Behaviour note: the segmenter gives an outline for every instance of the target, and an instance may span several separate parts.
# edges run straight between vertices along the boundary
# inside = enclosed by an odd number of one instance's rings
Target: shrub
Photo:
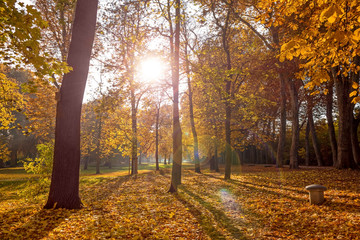
[[[38,157],[34,159],[28,158],[24,161],[23,161],[26,172],[31,173],[38,175],[38,178],[34,180],[34,179],[28,181],[27,185],[24,190],[20,194],[27,198],[33,198],[38,196],[43,195],[48,191],[50,183],[50,178],[52,170],[53,165],[53,161],[54,141],[46,143],[37,145]]]

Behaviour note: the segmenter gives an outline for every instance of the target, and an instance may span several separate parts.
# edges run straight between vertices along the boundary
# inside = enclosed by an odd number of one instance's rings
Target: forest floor
[[[9,173],[0,169],[0,239],[282,239],[360,239],[360,172],[351,170],[338,170],[330,168],[302,168],[298,170],[282,169],[266,166],[238,166],[233,168],[232,180],[224,181],[222,173],[214,173],[204,169],[202,174],[196,174],[191,169],[184,168],[182,183],[177,194],[171,194],[167,192],[170,182],[170,169],[158,171],[145,170],[137,176],[127,176],[125,171],[106,173],[102,175],[84,174],[81,178],[81,197],[85,207],[80,210],[67,210],[63,209],[49,210],[42,209],[46,199],[46,193],[29,199],[16,194],[23,189],[29,176],[19,169]],[[309,204],[306,186],[314,183],[321,184],[329,188],[325,193],[326,202],[319,206]]]

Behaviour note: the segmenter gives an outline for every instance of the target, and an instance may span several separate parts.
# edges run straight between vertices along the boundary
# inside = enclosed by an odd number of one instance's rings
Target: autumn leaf
[[[352,38],[356,41],[359,41],[360,39],[360,28],[358,28],[358,29],[354,31]]]

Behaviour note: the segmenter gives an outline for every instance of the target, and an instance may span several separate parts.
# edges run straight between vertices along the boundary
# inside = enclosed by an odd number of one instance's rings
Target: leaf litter
[[[100,180],[81,179],[81,197],[85,207],[79,210],[58,209],[54,210],[42,210],[47,196],[43,196],[34,201],[18,198],[0,199],[0,239],[282,239],[360,239],[360,177],[359,171],[347,170],[338,170],[330,168],[290,170],[256,166],[233,167],[232,179],[225,181],[222,174],[205,171],[201,175],[189,170],[183,170],[183,183],[179,188],[178,194],[171,194],[167,192],[170,182],[170,171],[152,172],[131,176],[108,177]],[[321,184],[329,188],[325,193],[326,202],[319,206],[309,204],[307,191],[303,187],[316,183]]]

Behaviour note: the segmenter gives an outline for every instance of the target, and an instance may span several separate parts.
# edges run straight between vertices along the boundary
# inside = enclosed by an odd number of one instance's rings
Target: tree
[[[16,154],[19,146],[18,137],[23,134],[18,132],[17,128],[20,112],[24,108],[25,104],[25,99],[24,95],[20,93],[18,84],[15,79],[10,77],[10,69],[4,65],[0,65],[0,132],[0,167],[4,167],[4,163],[8,160],[11,153],[11,165],[15,167],[17,158]]]
[[[323,166],[323,162],[320,150],[318,138],[316,133],[315,124],[314,126],[313,109],[314,105],[313,100],[313,96],[309,95],[311,96],[307,96],[307,106],[308,126],[311,133],[312,141],[315,152],[317,162],[318,166]]]
[[[327,84],[327,94],[325,98],[326,110],[326,114],[328,129],[329,140],[330,142],[332,153],[332,161],[334,166],[337,161],[337,142],[335,133],[335,129],[333,121],[333,86],[334,84],[333,79],[330,78],[330,80]]]
[[[140,129],[141,138],[140,139],[140,144],[143,149],[147,151],[144,152],[154,152],[155,157],[156,171],[160,170],[159,165],[159,156],[160,158],[159,150],[161,134],[160,133],[163,127],[162,125],[163,121],[163,107],[165,103],[163,91],[166,89],[156,88],[153,90],[153,94],[151,94],[146,98],[145,103],[143,108],[146,108],[142,112],[142,123]],[[155,139],[155,151],[151,151],[154,141],[154,137]],[[155,136],[154,136],[153,130],[155,127]]]
[[[57,104],[55,138],[54,159],[50,190],[48,199],[44,208],[59,208],[76,209],[81,208],[82,204],[79,196],[79,178],[80,156],[80,124],[81,108],[86,81],[88,72],[91,53],[95,32],[98,0],[78,0],[77,2],[71,40],[67,62],[73,68],[72,72],[65,74],[59,94],[59,100]]]
[[[158,172],[159,168],[159,124],[160,112],[161,102],[159,102],[156,106],[156,123],[155,130],[155,153],[156,169]]]
[[[42,34],[42,45],[50,52],[52,56],[57,56],[58,59],[65,62],[68,55],[71,33],[71,29],[73,21],[74,14],[74,10],[76,1],[72,0],[36,0],[35,5],[40,12],[43,19],[45,19],[47,23],[47,28],[43,29]]]
[[[190,41],[188,35],[189,34],[187,28],[187,19],[185,19],[184,28],[183,26],[184,31],[183,36],[184,34],[185,42],[184,52],[185,64],[185,70],[187,78],[188,95],[189,109],[189,115],[191,127],[191,129],[193,137],[193,144],[194,146],[193,151],[195,166],[195,172],[200,173],[201,173],[200,167],[199,152],[198,134],[197,133],[195,124],[194,115],[193,93],[191,79],[190,59],[189,58]],[[188,17],[185,13],[184,16]]]
[[[339,115],[338,122],[339,129],[337,149],[337,160],[334,165],[338,168],[356,168],[357,164],[353,157],[352,151],[351,132],[351,120],[353,108],[351,101],[354,103],[360,100],[357,90],[353,91],[351,88],[358,89],[359,76],[358,72],[359,62],[359,58],[358,43],[360,39],[360,34],[358,18],[359,10],[357,1],[332,1],[326,2],[320,1],[316,1],[312,3],[300,1],[292,4],[292,6],[286,5],[286,13],[282,14],[295,16],[292,26],[297,32],[282,45],[280,58],[281,60],[299,58],[303,63],[301,66],[303,70],[300,75],[311,78],[311,80],[305,87],[311,90],[314,90],[314,94],[319,93],[319,89],[323,88],[321,83],[333,80],[336,90]],[[354,95],[355,99],[351,100]],[[331,144],[334,145],[333,139]]]
[[[175,16],[174,47],[174,51],[172,65],[172,76],[173,98],[173,163],[172,168],[171,183],[170,187],[169,192],[177,192],[177,186],[181,184],[181,179],[182,157],[182,132],[180,124],[179,107],[179,70],[180,36],[180,30],[181,16],[180,12],[181,4],[180,0],[175,0]]]
[[[0,113],[1,111],[0,118],[0,130],[4,129],[8,129],[12,127],[15,122],[16,118],[14,114],[16,111],[20,111],[24,106],[25,102],[24,101],[24,97],[19,91],[19,87],[15,80],[7,77],[5,74],[6,72],[5,66],[1,65],[0,66]]]
[[[163,157],[164,159],[164,165],[166,165],[168,160],[170,164],[170,160],[172,153],[172,106],[168,104],[163,104],[160,109],[159,114],[159,131],[158,135],[159,139],[159,155]]]
[[[81,157],[83,161],[84,165],[84,170],[88,170],[88,165],[90,161],[94,156],[94,151],[96,147],[96,135],[95,137],[96,129],[96,115],[95,117],[93,102],[90,102],[83,104],[82,108],[81,121]]]
[[[232,107],[231,101],[232,95],[232,88],[235,75],[231,72],[233,71],[232,60],[231,37],[234,29],[234,19],[232,13],[234,5],[234,1],[221,1],[220,3],[216,1],[210,0],[203,3],[211,14],[214,20],[214,24],[218,33],[221,38],[222,49],[225,55],[223,56],[225,60],[225,74],[222,76],[225,87],[224,88],[221,98],[224,103],[225,113],[224,125],[225,127],[225,139],[226,143],[225,158],[225,179],[230,179],[231,174],[232,154],[231,131]]]
[[[137,62],[144,53],[147,45],[147,38],[149,34],[148,27],[145,20],[148,14],[147,1],[110,1],[108,5],[107,11],[103,17],[104,21],[102,27],[104,34],[113,40],[106,45],[106,52],[110,49],[114,50],[113,54],[105,66],[119,77],[116,78],[120,85],[126,85],[128,93],[131,109],[131,127],[132,131],[131,136],[131,160],[132,164],[131,171],[132,175],[138,173],[138,112],[141,99],[143,95],[148,89],[140,82],[136,72]]]
[[[40,16],[39,12],[35,10],[32,6],[26,6],[26,11],[23,3],[19,3],[20,8],[16,6],[17,2],[16,0],[4,0],[0,2],[0,10],[1,16],[0,22],[1,26],[0,33],[1,38],[0,43],[0,58],[2,59],[2,63],[9,64],[15,64],[16,67],[20,66],[20,63],[29,63],[34,65],[39,70],[43,69],[44,67],[48,65],[43,57],[40,53],[40,49],[38,40],[40,39],[40,32],[41,28],[45,27],[45,23]]]

